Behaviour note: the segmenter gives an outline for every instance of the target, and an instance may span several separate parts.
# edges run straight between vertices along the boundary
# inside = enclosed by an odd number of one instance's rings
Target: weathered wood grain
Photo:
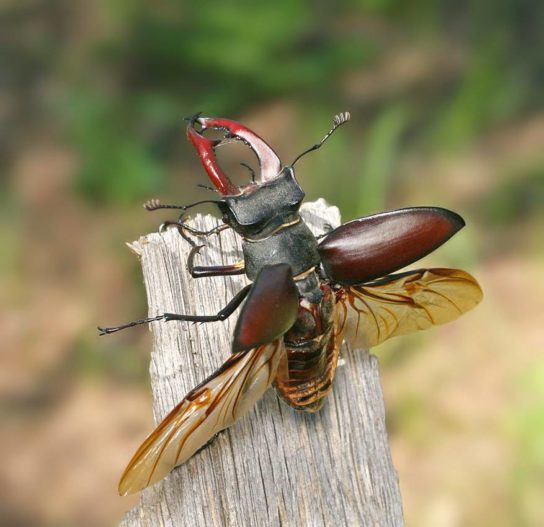
[[[218,436],[213,443],[158,484],[142,492],[139,506],[128,513],[122,523],[123,527],[172,526],[320,526],[339,525],[362,526],[403,526],[402,507],[397,475],[392,464],[385,426],[384,406],[379,378],[377,359],[366,351],[344,348],[334,388],[322,410],[315,414],[298,413],[280,402],[272,389],[241,421]],[[150,370],[153,391],[155,420],[159,421],[189,390],[214,371],[228,357],[236,312],[228,321],[203,325],[175,322],[156,322],[152,324],[153,342]],[[131,246],[141,257],[149,304],[149,316],[167,312],[202,314],[216,313],[247,282],[244,276],[191,279],[186,269],[187,254],[192,247],[173,228],[164,233],[147,235]],[[199,244],[205,244],[197,265],[231,263],[240,259],[239,240],[231,230],[206,238],[193,238]],[[320,201],[303,206],[303,215],[317,234],[323,232],[326,224],[336,226],[340,221],[338,210]],[[214,227],[219,221],[211,217],[196,216],[194,226],[204,229]],[[135,449],[143,438],[134,438]]]

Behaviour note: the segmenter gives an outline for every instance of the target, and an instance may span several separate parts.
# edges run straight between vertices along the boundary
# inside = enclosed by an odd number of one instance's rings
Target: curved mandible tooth
[[[218,165],[214,150],[216,142],[205,137],[194,128],[195,121],[200,123],[201,118],[192,118],[187,128],[187,136],[196,149],[200,159],[212,183],[222,195],[235,195],[240,193],[240,189],[231,182]]]
[[[214,118],[200,117],[195,120],[205,129],[210,128],[215,128],[227,131],[231,135],[244,141],[254,152],[258,159],[261,171],[261,181],[267,181],[273,179],[281,172],[281,162],[279,158],[272,148],[257,134],[245,126],[235,121],[221,118]]]

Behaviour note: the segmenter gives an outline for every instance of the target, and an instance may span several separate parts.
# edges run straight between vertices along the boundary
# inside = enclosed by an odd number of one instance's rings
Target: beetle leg
[[[183,223],[179,224],[181,228],[195,235],[202,236],[209,236],[221,232],[227,229],[231,227],[226,224],[220,224],[208,231],[201,231],[188,226]]]
[[[228,265],[206,266],[194,266],[194,258],[199,252],[203,245],[193,247],[189,255],[187,263],[187,267],[190,273],[193,278],[217,276],[223,276],[245,274],[245,266],[243,261]]]
[[[159,232],[165,232],[166,228],[171,225],[177,227],[181,234],[185,231],[197,236],[209,236],[220,232],[230,227],[229,225],[225,224],[220,224],[208,231],[202,231],[188,226],[185,222],[181,221],[183,219],[183,215],[176,221],[167,221],[163,222],[159,228]]]
[[[164,313],[163,318],[166,321],[176,320],[180,321],[197,322],[209,322],[222,321],[228,318],[237,308],[247,296],[253,284],[248,284],[233,297],[226,306],[219,311],[216,315],[181,315],[170,313]]]
[[[226,306],[219,311],[216,315],[186,315],[170,313],[164,313],[157,316],[130,322],[119,326],[111,327],[97,327],[100,335],[110,334],[127,328],[160,320],[169,321],[175,320],[179,321],[196,322],[207,322],[222,321],[229,317],[237,308],[242,302],[250,291],[252,284],[248,284],[233,297]]]

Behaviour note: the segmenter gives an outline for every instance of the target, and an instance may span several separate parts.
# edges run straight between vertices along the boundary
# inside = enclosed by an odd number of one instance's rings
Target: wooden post
[[[366,351],[344,348],[334,386],[323,409],[315,414],[299,413],[280,402],[273,389],[239,422],[218,436],[213,443],[173,472],[165,480],[142,492],[139,506],[128,513],[122,523],[123,527],[192,526],[320,526],[339,525],[362,526],[403,526],[402,506],[397,475],[392,464],[385,425],[384,403],[379,378],[377,359]],[[198,325],[176,322],[154,322],[151,327],[154,341],[150,368],[155,420],[159,421],[193,387],[219,367],[228,356],[236,314],[225,322]],[[130,245],[141,258],[151,317],[162,312],[214,314],[247,283],[244,276],[191,279],[186,268],[187,255],[192,247],[174,228],[162,234],[151,234]],[[218,235],[194,240],[205,245],[198,257],[198,265],[231,263],[240,259],[240,240],[230,229]],[[326,225],[337,226],[340,222],[339,210],[321,200],[303,206],[302,215],[317,235],[325,231]],[[197,215],[192,226],[205,230],[217,225],[218,219]],[[140,438],[134,438],[134,449],[138,446]]]

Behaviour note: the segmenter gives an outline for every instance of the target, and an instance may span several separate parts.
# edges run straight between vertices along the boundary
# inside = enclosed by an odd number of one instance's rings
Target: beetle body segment
[[[294,276],[300,275],[319,264],[320,260],[316,240],[306,224],[298,217],[293,224],[287,226],[276,233],[264,239],[249,240],[245,239],[242,246],[248,279],[254,280],[260,269],[266,265],[282,263],[289,263]]]
[[[259,185],[250,185],[244,188],[240,195],[227,195],[218,205],[224,216],[224,221],[233,227],[240,235],[255,238],[263,238],[271,234],[283,224],[288,223],[298,217],[298,211],[305,195],[295,178],[293,169],[287,168],[280,173],[275,179]]]
[[[263,266],[251,288],[237,322],[235,330],[232,348],[233,352],[246,351],[274,341],[288,331],[295,322],[297,315],[297,309],[299,301],[297,289],[294,283],[290,266],[284,262],[277,265]],[[267,307],[266,311],[261,309],[263,302]]]
[[[303,297],[300,299],[298,313],[296,322],[284,336],[287,355],[287,361],[279,366],[274,385],[277,392],[286,403],[298,410],[314,412],[321,408],[327,395],[332,388],[340,347],[334,319],[334,310],[335,298],[332,289],[326,284],[321,284],[321,298],[318,303],[310,302]]]

